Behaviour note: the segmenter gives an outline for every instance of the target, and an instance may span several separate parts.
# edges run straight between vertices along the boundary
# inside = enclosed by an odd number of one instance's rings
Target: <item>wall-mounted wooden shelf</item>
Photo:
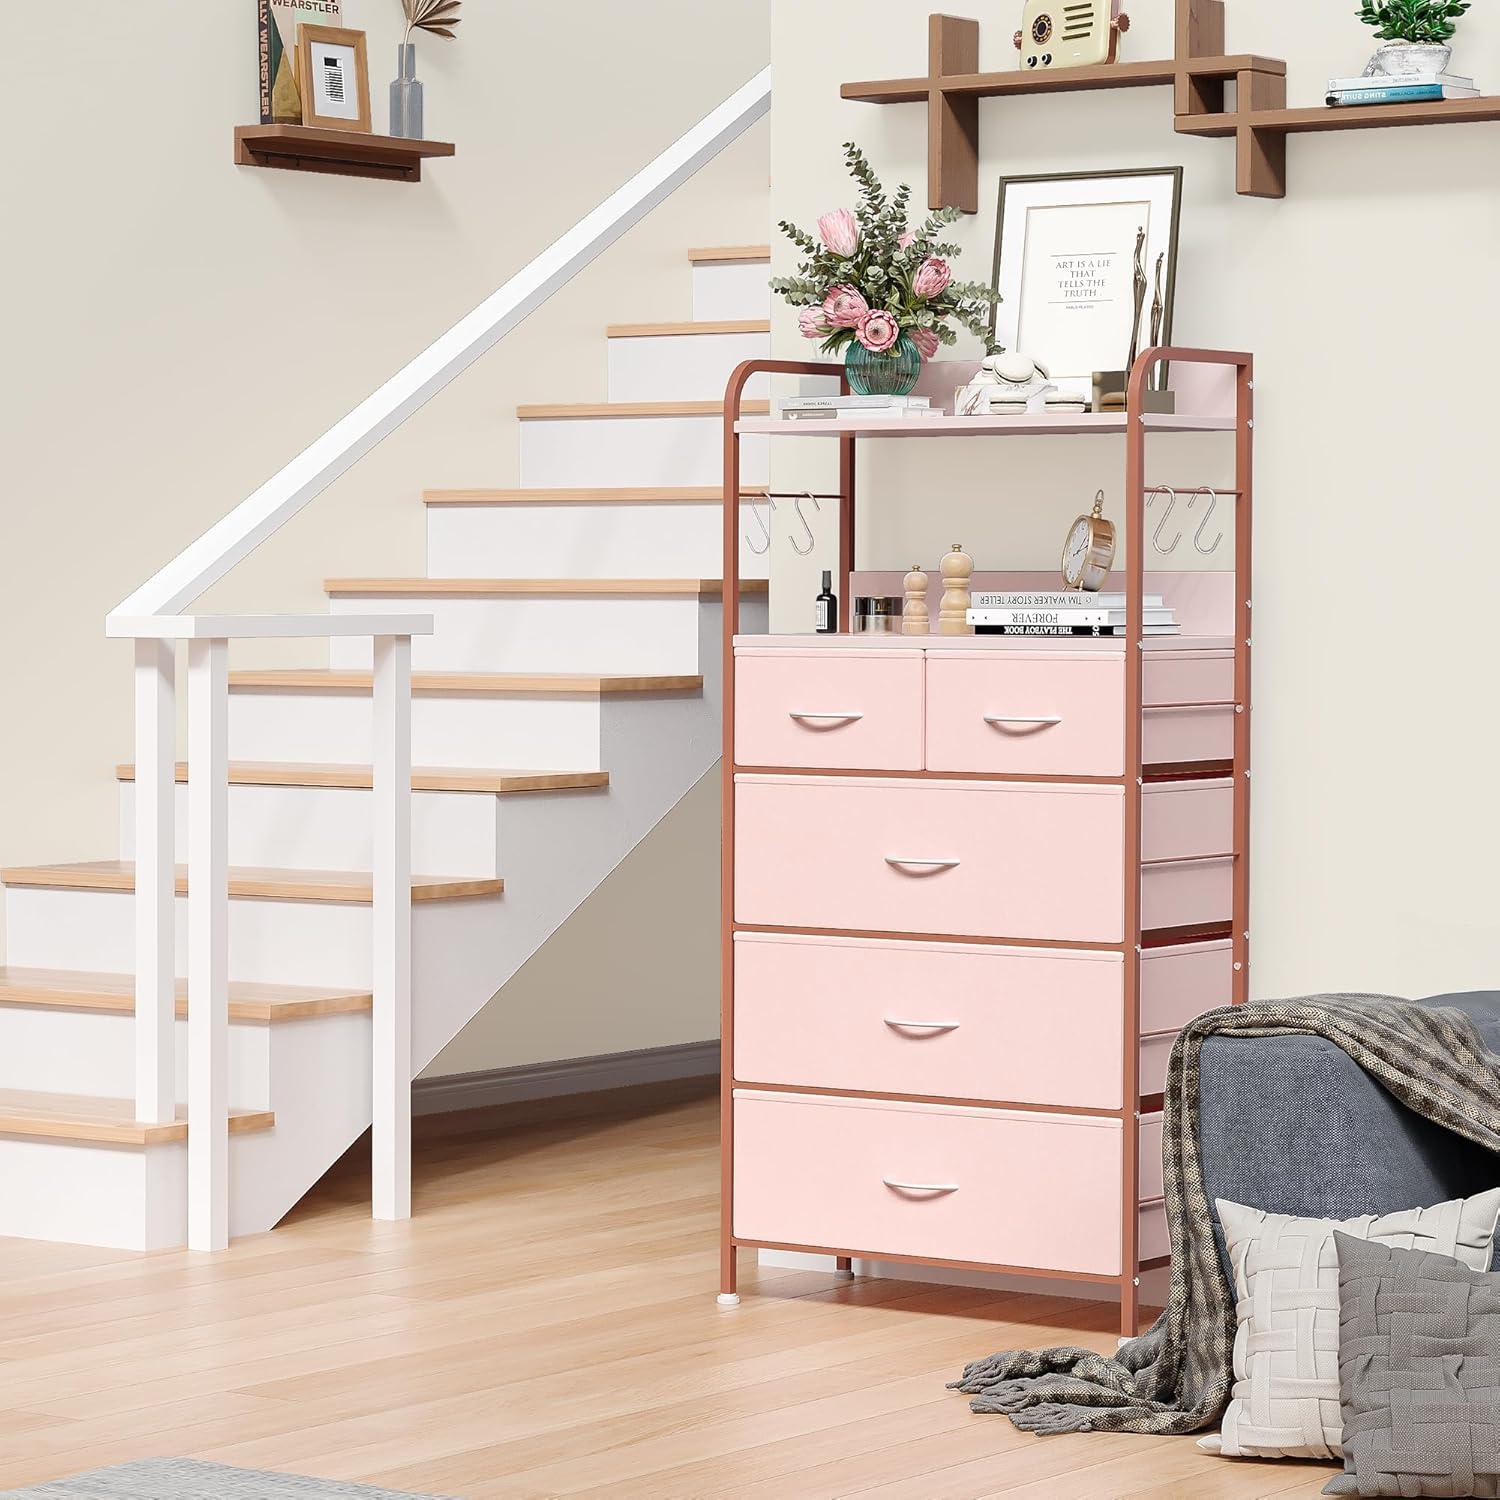
[[[454,156],[457,147],[451,142],[416,140],[316,127],[274,124],[236,127],[234,134],[234,161],[239,165],[415,182],[420,180],[424,159]]]
[[[1292,134],[1500,120],[1500,98],[1490,97],[1428,103],[1287,109],[1286,63],[1254,54],[1223,55],[1225,31],[1224,0],[1176,0],[1176,56],[1172,59],[1050,70],[978,73],[978,21],[935,15],[929,17],[929,70],[927,76],[845,84],[840,91],[843,99],[880,104],[925,102],[928,107],[929,207],[978,212],[979,100],[1020,95],[1172,85],[1174,90],[1174,122],[1177,133],[1236,140],[1236,189],[1239,194],[1280,199],[1286,195],[1286,137]],[[1226,85],[1235,84],[1235,110],[1226,110]]]

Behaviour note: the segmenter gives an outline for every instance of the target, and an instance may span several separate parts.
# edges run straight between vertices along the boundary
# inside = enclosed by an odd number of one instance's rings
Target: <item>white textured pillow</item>
[[[1238,1323],[1233,1359],[1235,1386],[1219,1435],[1200,1439],[1198,1446],[1228,1456],[1325,1459],[1341,1457],[1342,1424],[1338,1362],[1340,1309],[1334,1230],[1359,1239],[1450,1256],[1477,1272],[1489,1269],[1500,1208],[1500,1188],[1469,1199],[1377,1217],[1365,1216],[1344,1222],[1269,1214],[1224,1200],[1215,1202],[1234,1274]]]

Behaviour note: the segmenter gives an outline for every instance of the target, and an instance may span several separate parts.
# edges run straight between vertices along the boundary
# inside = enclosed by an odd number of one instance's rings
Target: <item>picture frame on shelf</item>
[[[1177,273],[1183,170],[1181,166],[1003,177],[999,180],[993,282],[999,298],[992,325],[994,343],[1005,349],[1022,349],[1047,365],[1058,388],[1092,403],[1094,371],[1128,368],[1135,354],[1150,346],[1153,326],[1161,343],[1171,342]],[[1152,297],[1158,269],[1163,273],[1160,295]]]
[[[302,124],[309,126],[366,133],[373,132],[366,36],[362,31],[302,23],[297,30],[297,78],[302,101]]]

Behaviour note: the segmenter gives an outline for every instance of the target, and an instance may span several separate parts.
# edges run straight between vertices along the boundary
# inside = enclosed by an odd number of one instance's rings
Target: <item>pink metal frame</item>
[[[1125,796],[1124,1047],[1124,1108],[1088,1112],[1122,1120],[1121,1269],[1118,1275],[1071,1278],[1119,1284],[1122,1334],[1134,1335],[1139,1324],[1139,1272],[1155,1264],[1139,1259],[1139,1144],[1141,1115],[1156,1103],[1139,1095],[1140,962],[1146,947],[1224,935],[1222,927],[1198,932],[1147,933],[1142,930],[1140,896],[1142,795],[1147,773],[1142,754],[1144,675],[1143,620],[1147,425],[1141,413],[1143,392],[1162,363],[1221,367],[1233,372],[1235,411],[1235,544],[1234,695],[1235,703],[1232,927],[1233,1003],[1244,1004],[1249,994],[1249,866],[1251,719],[1251,600],[1253,495],[1253,358],[1245,353],[1166,347],[1143,352],[1130,375],[1126,414],[1126,750],[1125,774],[1119,778],[1085,778],[1121,783]],[[722,842],[721,1293],[733,1294],[737,1285],[737,1252],[740,1245],[833,1254],[843,1270],[854,1256],[899,1260],[870,1247],[782,1245],[735,1239],[733,1222],[734,934],[735,775],[744,768],[735,763],[735,638],[739,629],[739,498],[741,494],[741,439],[736,429],[746,384],[757,373],[844,376],[841,364],[761,359],[740,364],[729,380],[724,406],[723,838]],[[848,629],[850,576],[855,566],[856,502],[854,433],[833,433],[840,446],[840,619]],[[1046,1276],[1059,1274],[1043,1268],[924,1260],[917,1263]],[[1029,1109],[1035,1106],[991,1100],[996,1108]],[[791,774],[829,774],[824,772],[791,768]],[[995,941],[949,934],[963,942]]]

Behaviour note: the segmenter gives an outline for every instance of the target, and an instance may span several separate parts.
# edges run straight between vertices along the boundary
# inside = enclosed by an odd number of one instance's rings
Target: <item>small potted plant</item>
[[[889,197],[857,145],[845,143],[846,161],[860,193],[856,210],[841,209],[819,218],[817,238],[783,220],[779,226],[804,254],[797,276],[771,278],[770,287],[799,311],[800,332],[830,354],[843,353],[850,389],[861,395],[906,395],[915,387],[923,359],[930,359],[942,345],[954,345],[959,337],[951,325],[956,322],[989,346],[989,308],[1000,299],[988,286],[954,281],[950,263],[961,247],[940,241],[942,230],[962,216],[956,207],[933,212],[913,231],[907,224],[910,188],[903,184]]]
[[[1367,76],[1385,75],[1398,76],[1419,73],[1441,74],[1446,71],[1452,55],[1450,42],[1456,31],[1456,22],[1470,9],[1470,0],[1362,0],[1359,19],[1374,28],[1382,43],[1366,69]]]

